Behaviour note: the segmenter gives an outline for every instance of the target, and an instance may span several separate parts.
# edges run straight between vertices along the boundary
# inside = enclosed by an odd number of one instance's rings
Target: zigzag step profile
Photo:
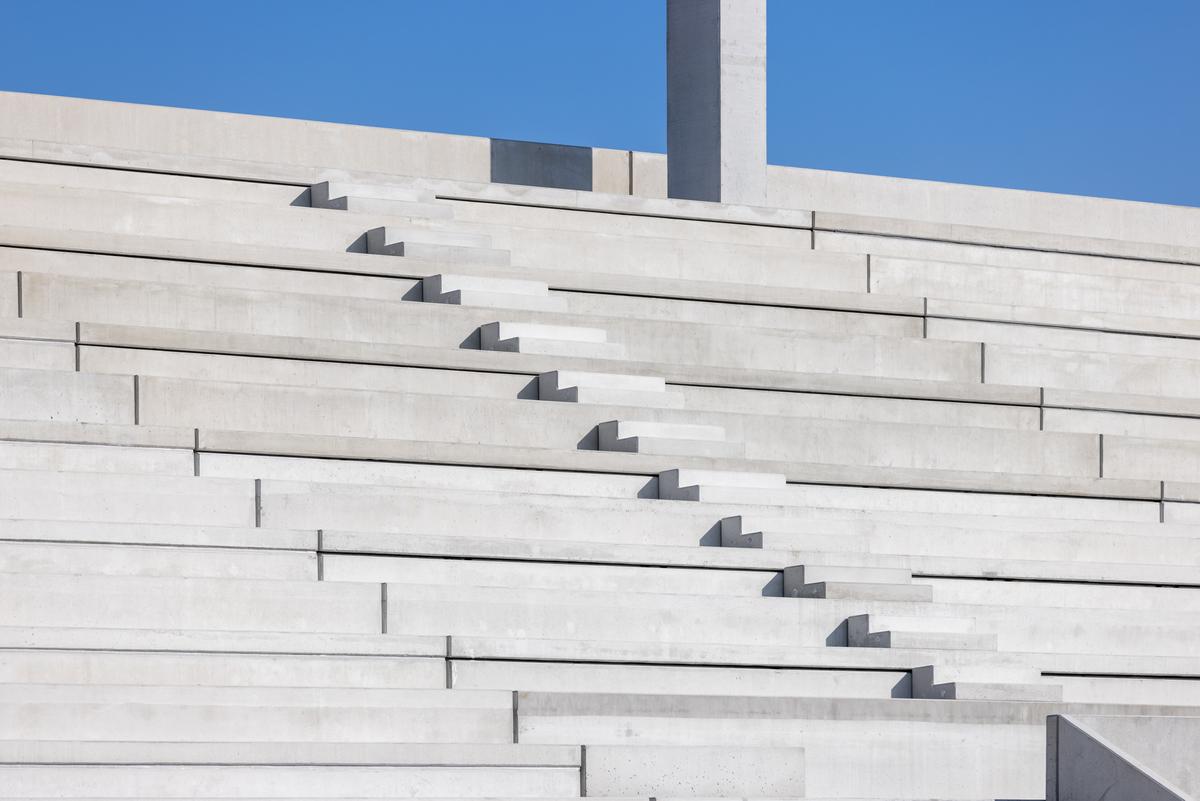
[[[851,647],[895,648],[935,650],[973,650],[984,651],[997,650],[996,634],[975,632],[975,620],[971,618],[879,615],[861,614],[847,618],[847,645]]]
[[[480,326],[480,346],[482,350],[500,351],[582,358],[620,359],[624,356],[624,345],[607,342],[607,332],[602,329],[570,326],[559,326],[529,323],[492,322]]]
[[[330,180],[313,184],[310,188],[311,206],[323,208],[340,208],[339,203],[349,197],[365,199],[419,203],[430,203],[437,197],[431,191],[393,185],[369,184],[335,180]]]
[[[662,377],[579,371],[553,371],[539,374],[539,399],[549,401],[655,408],[682,408],[683,398],[679,393],[666,391],[666,382]]]
[[[831,565],[798,565],[785,568],[783,580],[785,597],[796,597],[836,599],[853,599],[910,602],[932,602],[932,586],[912,584],[911,572],[900,568],[865,567]]]
[[[440,231],[382,226],[366,231],[366,252],[370,254],[407,257],[435,263],[456,264],[471,264],[483,266],[508,266],[510,262],[510,251],[491,248],[490,237],[485,235],[449,233]]]
[[[430,193],[396,191],[396,198],[380,198],[367,196],[361,193],[369,190],[351,186],[334,186],[331,190],[328,181],[310,187],[310,206],[314,208],[346,211],[355,213],[423,219],[447,220],[454,217],[453,206],[434,202],[434,196]],[[401,198],[401,194],[409,194],[412,198]]]
[[[565,298],[549,295],[548,285],[544,282],[452,274],[438,274],[422,279],[422,298],[423,302],[541,311],[566,312]]]
[[[698,501],[705,500],[706,490],[750,490],[755,491],[783,489],[786,485],[786,477],[782,474],[733,471],[722,471],[687,469],[673,469],[659,473],[659,498],[665,500],[681,500]]]
[[[600,423],[598,427],[599,450],[606,451],[717,457],[735,457],[743,455],[743,447],[741,443],[726,441],[724,427],[706,425],[661,423],[649,421],[632,421],[614,420]]]
[[[1056,702],[1062,702],[1063,690],[1062,685],[1034,681],[1040,674],[1033,669],[1015,670],[993,665],[978,666],[971,668],[927,665],[914,668],[912,672],[912,697],[923,699]]]

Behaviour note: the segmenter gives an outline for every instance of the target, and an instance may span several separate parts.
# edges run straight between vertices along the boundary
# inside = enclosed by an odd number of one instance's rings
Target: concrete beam
[[[762,206],[766,200],[766,0],[667,0],[668,160],[668,197]]]

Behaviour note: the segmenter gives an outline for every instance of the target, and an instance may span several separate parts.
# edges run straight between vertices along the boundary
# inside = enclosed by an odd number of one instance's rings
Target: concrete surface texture
[[[672,1],[673,70],[708,70],[688,102],[742,101],[689,128],[722,193],[666,197],[683,173],[661,156],[0,93],[0,798],[535,798],[1088,799],[1197,797],[1195,724],[1200,705],[1200,212],[1190,209],[771,167],[749,180],[759,64],[741,59],[762,20],[763,3]],[[684,46],[692,35],[720,42],[713,62]]]
[[[668,197],[762,206],[766,200],[766,118],[766,0],[667,0],[667,141],[668,145],[667,192]]]
[[[1146,801],[1186,801],[1195,797],[1196,785],[1194,773],[1196,737],[1200,729],[1197,719],[1115,718],[1054,715],[1048,719],[1047,801],[1090,801],[1094,799],[1142,799]],[[1170,777],[1156,770],[1156,765],[1163,765]],[[1183,779],[1185,785],[1177,784],[1171,779]]]

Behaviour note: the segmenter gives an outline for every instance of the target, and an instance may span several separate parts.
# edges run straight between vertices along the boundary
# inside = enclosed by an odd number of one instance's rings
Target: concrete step
[[[390,766],[505,766],[578,767],[581,761],[580,747],[522,744],[319,742],[207,742],[203,743],[124,741],[50,740],[21,742],[0,740],[0,764],[188,765],[192,764],[247,765],[367,765]]]
[[[167,742],[311,742],[512,743],[512,694],[507,692],[434,689],[399,690],[395,689],[252,687],[216,687],[13,684],[0,686],[0,725],[9,740],[101,740]]]
[[[322,531],[321,553],[378,554],[418,557],[475,558],[535,562],[572,562],[589,565],[613,565],[771,571],[777,573],[794,554],[675,545],[659,545],[655,543],[615,543],[568,538],[558,539],[521,537],[492,530],[484,532],[462,531],[448,535],[441,534],[376,531],[357,531],[326,528]],[[540,535],[546,535],[546,531],[531,531]]]
[[[531,337],[516,337],[499,341],[495,347],[483,349],[547,356],[554,356],[568,358],[581,358],[619,360],[625,358],[626,352],[624,345],[617,343],[597,343],[543,339]]]
[[[595,328],[525,323],[493,322],[479,326],[480,349],[485,350],[568,357],[615,359],[624,358],[625,352],[623,344],[607,342],[607,331]]]
[[[485,350],[503,350],[510,349],[499,346],[503,341],[521,338],[532,340],[556,341],[587,344],[608,344],[608,335],[604,329],[577,326],[551,325],[536,323],[501,322],[488,323],[480,326],[481,348]]]
[[[410,227],[384,226],[369,230],[366,234],[367,253],[383,255],[416,256],[405,245],[439,246],[466,250],[477,249],[491,252],[491,240],[487,235]]]
[[[250,480],[167,475],[0,470],[0,517],[10,519],[56,519],[60,520],[226,526],[254,526],[254,486]]]
[[[531,297],[543,297],[549,294],[548,285],[542,281],[446,273],[439,273],[422,279],[423,299],[427,302],[446,302],[439,300],[440,296],[457,291],[474,291],[512,295],[523,295]]]
[[[7,684],[64,684],[294,687],[320,687],[422,689],[445,688],[445,660],[440,657],[373,657],[361,655],[331,655],[252,653],[200,653],[156,651],[143,631],[140,638],[145,651],[112,651],[115,640],[108,643],[109,649],[81,647],[90,644],[83,641],[75,642],[76,651],[65,648],[17,649],[6,647],[0,651],[0,682]],[[233,648],[236,644],[209,631],[202,636],[210,648]],[[293,637],[292,648],[299,646],[299,640]],[[337,646],[332,638],[325,647]]]
[[[1050,580],[1104,584],[1175,586],[1194,586],[1197,582],[1193,540],[1181,536],[1155,537],[1160,526],[1146,528],[1147,534],[1110,534],[1102,532],[1102,523],[1078,521],[1079,531],[1055,530],[1056,521],[1046,521],[1046,531],[987,529],[937,525],[936,519],[924,526],[865,521],[780,521],[794,530],[773,530],[771,520],[761,520],[748,530],[743,518],[733,516],[720,521],[721,544],[727,547],[819,555],[826,561],[854,554],[852,564],[904,567],[928,576],[1041,581]]]
[[[869,632],[893,629],[919,632],[940,633],[970,633],[976,630],[976,622],[973,618],[926,615],[917,616],[886,614],[860,614],[847,619],[848,638],[852,645],[859,639],[866,636]]]
[[[343,552],[322,554],[322,575],[325,580],[340,582],[403,582],[419,575],[422,582],[450,586],[473,586],[556,589],[566,593],[593,592],[629,593],[647,592],[688,595],[702,594],[725,598],[779,596],[781,583],[775,571],[695,569],[615,564],[572,564],[569,558],[559,562],[489,559],[482,555],[469,558],[443,558]],[[351,536],[330,536],[333,547],[345,549],[364,539]],[[386,546],[386,536],[376,540]],[[578,557],[585,558],[585,552],[577,551]]]
[[[1019,701],[1026,701],[1048,703],[1057,703],[1062,701],[1063,689],[1060,685],[993,683],[980,682],[948,682],[933,685],[926,690],[926,694],[914,697],[949,700],[994,701],[1004,702]]]
[[[579,767],[504,766],[342,765],[83,765],[0,765],[0,798],[43,798],[98,799],[101,791],[106,799],[122,798],[143,801],[178,799],[256,799],[260,801],[296,801],[303,799],[327,801],[361,801],[365,799],[439,799],[443,801],[472,798],[505,799],[531,798],[552,799],[578,798]]]
[[[870,582],[824,581],[801,585],[791,597],[851,600],[852,599],[883,601],[918,602],[932,602],[933,598],[932,587],[909,584],[891,584]]]
[[[720,426],[615,420],[601,423],[598,427],[599,450],[670,455],[688,455],[721,458],[733,458],[745,455],[742,443],[726,441],[725,429]]]
[[[703,666],[670,664],[601,664],[567,661],[453,659],[450,666],[452,688],[532,690],[551,692],[585,692],[727,696],[736,695],[829,697],[834,698],[872,698],[907,697],[910,680],[907,671],[894,669],[865,670]]]
[[[708,496],[717,494],[724,490],[778,490],[786,487],[786,478],[783,474],[685,469],[675,469],[659,473],[659,498],[665,500],[677,500],[700,501],[709,500]]]
[[[366,633],[335,633],[320,631],[315,625],[308,630],[223,630],[208,621],[196,621],[208,628],[166,625],[158,628],[118,628],[115,620],[102,621],[101,626],[91,628],[82,616],[61,626],[47,621],[27,621],[33,625],[0,625],[0,650],[51,653],[65,652],[109,652],[134,656],[148,653],[189,654],[206,657],[255,654],[274,664],[277,657],[322,657],[340,655],[348,658],[367,657],[384,657],[384,661],[417,658],[445,659],[447,644],[446,636],[411,637],[381,633],[381,626]],[[376,681],[361,677],[353,686],[373,686]],[[139,676],[133,675],[124,680],[140,684]],[[314,682],[323,686],[338,686],[338,682]],[[189,673],[182,669],[176,676],[186,677]],[[248,680],[243,684],[254,685],[263,682]],[[51,679],[56,674],[52,671],[43,675]],[[81,683],[72,679],[60,683]],[[102,669],[95,676],[104,676]]]
[[[894,648],[917,650],[952,650],[995,651],[997,646],[996,635],[988,633],[955,633],[893,630],[871,632],[867,637],[863,647]]]
[[[447,274],[439,274],[422,279],[423,302],[554,312],[566,312],[566,302],[564,298],[550,295],[547,286],[544,282]]]
[[[317,531],[227,526],[164,525],[64,520],[0,519],[0,542],[6,541],[109,544],[114,545],[179,546],[219,549],[258,549],[278,551],[317,551]]]
[[[790,597],[837,599],[852,599],[907,602],[932,602],[932,588],[924,585],[913,585],[910,571],[902,568],[878,567],[867,567],[818,563],[785,567],[783,578],[784,595]]]
[[[451,205],[436,203],[432,193],[396,188],[389,191],[364,186],[344,185],[332,185],[327,181],[311,186],[309,195],[311,208],[332,209],[379,216],[448,220],[453,218],[454,210]],[[375,197],[374,194],[391,194],[393,197]]]
[[[553,296],[539,297],[516,293],[514,294],[465,289],[452,291],[432,299],[427,293],[425,302],[433,302],[456,305],[503,309],[554,312],[566,312],[566,304],[564,298]],[[588,352],[576,354],[583,357],[593,356]],[[531,352],[527,350],[519,352]]]
[[[812,583],[823,582],[843,582],[903,585],[912,583],[911,572],[902,568],[880,567],[867,567],[851,565],[817,564],[804,564],[786,568],[784,572],[785,595],[794,595],[793,589]]]
[[[976,632],[975,619],[949,617],[881,615],[862,614],[849,617],[846,622],[847,644],[851,647],[894,648],[934,650],[968,650],[991,651],[996,650],[996,634]]]
[[[914,668],[912,672],[912,689],[914,698],[959,700],[1062,702],[1064,689],[1058,684],[1040,682],[1034,680],[1039,674],[1034,668],[1022,671],[1001,666],[943,667],[932,665]]]
[[[438,265],[458,265],[467,264],[481,266],[506,267],[510,265],[511,256],[509,251],[490,247],[490,238],[485,235],[447,233],[422,229],[404,229],[392,227],[382,227],[369,230],[366,234],[366,252],[370,254],[406,257],[429,264]]]
[[[623,406],[653,408],[682,408],[684,401],[682,393],[666,390],[665,382],[660,378],[609,373],[571,371],[553,371],[539,375],[539,398],[544,401],[551,401],[611,406]]]
[[[0,573],[130,576],[164,576],[296,580],[315,580],[317,576],[316,552],[234,548],[189,547],[0,541]]]
[[[416,202],[369,198],[354,196],[346,196],[335,199],[330,204],[319,208],[343,210],[358,214],[370,215],[374,217],[389,217],[448,221],[454,219],[454,209],[450,205],[431,202]]]
[[[214,630],[219,631],[323,632],[356,634],[381,632],[381,587],[366,584],[307,581],[45,574],[7,574],[0,575],[0,616],[8,626],[28,626]]]
[[[432,191],[393,185],[371,184],[332,180],[313,184],[310,189],[311,200],[313,207],[336,208],[335,202],[348,197],[401,202],[430,203],[436,198]]]

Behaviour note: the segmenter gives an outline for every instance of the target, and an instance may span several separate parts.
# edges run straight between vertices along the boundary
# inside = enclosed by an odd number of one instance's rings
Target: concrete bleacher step
[[[227,549],[258,549],[276,551],[316,551],[318,546],[317,530],[277,529],[258,527],[147,524],[72,520],[8,519],[0,516],[0,542],[44,542],[53,543],[201,547]]]
[[[432,219],[448,219],[453,217],[453,206],[436,203],[434,194],[430,192],[399,187],[389,187],[326,181],[311,185],[310,190],[310,205],[314,208],[341,210],[359,213]]]
[[[185,686],[0,684],[0,727],[11,740],[101,740],[167,742],[349,742],[512,743],[512,697],[510,692],[478,690],[290,687],[189,687]]]
[[[705,797],[715,800],[735,792],[738,798],[797,798],[803,791],[806,767],[803,748],[735,745],[684,746],[601,744],[578,747],[558,745],[335,743],[290,742],[251,744],[232,742],[191,743],[77,742],[0,745],[0,797],[98,798],[98,789],[108,798],[397,799],[401,798],[452,799],[487,798],[496,801],[521,798],[566,799],[581,796],[629,799]]]
[[[367,198],[378,200],[421,203],[432,202],[436,194],[428,190],[392,185],[363,183],[335,180],[314,183],[310,189],[313,206],[336,207],[327,205],[346,197]]]
[[[0,798],[20,799],[43,798],[73,799],[77,801],[131,799],[142,801],[163,801],[179,799],[254,799],[258,801],[385,801],[416,798],[454,801],[469,799],[565,799],[578,797],[579,770],[578,766],[436,765],[393,765],[383,764],[143,764],[0,765]]]
[[[414,255],[406,252],[394,252],[395,248],[403,248],[405,242],[469,249],[475,248],[489,250],[491,244],[490,237],[484,234],[466,233],[436,229],[422,229],[392,226],[383,226],[369,230],[366,234],[367,252],[373,254],[396,255]]]
[[[289,765],[471,766],[504,766],[579,767],[581,760],[580,746],[498,743],[316,742],[292,741],[268,742],[213,741],[201,743],[62,739],[23,742],[0,740],[0,764],[39,764],[170,765],[174,764]]]
[[[828,668],[824,669],[668,664],[661,663],[640,665],[616,662],[539,661],[535,660],[470,658],[450,660],[451,687],[470,689],[507,689],[564,692],[645,693],[685,695],[786,695],[808,697],[870,698],[907,697],[910,683],[908,672],[901,668],[864,670]],[[604,646],[595,642],[597,655]]]
[[[98,472],[93,473],[37,470],[0,470],[0,518],[15,519],[33,518],[81,521],[227,526],[254,526],[254,489],[252,481],[204,477]]]
[[[377,554],[344,551],[340,553],[323,553],[321,559],[323,579],[337,582],[404,582],[418,575],[424,583],[451,586],[486,586],[492,588],[536,589],[558,589],[565,592],[637,593],[652,589],[655,593],[691,596],[701,592],[723,597],[779,596],[780,592],[779,574],[773,571],[670,568],[651,566],[559,563],[533,560],[489,559],[483,556],[440,558]],[[333,548],[353,547],[365,538],[330,537]]]
[[[316,552],[259,549],[255,548],[150,546],[137,544],[110,544],[0,541],[0,574],[54,574],[132,576],[164,576],[295,580],[315,579],[317,574]]]
[[[661,377],[578,371],[565,371],[558,370],[540,374],[538,378],[539,400],[550,401],[655,408],[682,408],[683,398],[681,393],[667,391],[665,380]]]
[[[986,663],[981,665],[948,667],[931,665],[917,667],[912,670],[912,692],[914,698],[954,700],[1058,702],[1063,701],[1063,689],[1061,685],[1036,681],[1039,672],[1032,669],[1020,670]]]
[[[217,686],[386,688],[399,689],[437,689],[446,687],[445,660],[440,656],[391,656],[386,658],[341,654],[264,653],[161,651],[141,633],[141,650],[112,650],[115,640],[108,643],[109,649],[95,647],[106,643],[78,641],[72,649],[66,641],[57,641],[54,648],[17,648],[5,647],[0,653],[0,682],[7,684],[60,684]],[[198,635],[211,649],[235,648],[237,643],[212,631]],[[299,650],[300,638],[279,637],[285,649]],[[340,644],[332,637],[324,645],[331,652]]]
[[[673,469],[659,473],[658,487],[660,499],[696,501],[723,500],[729,497],[737,497],[743,492],[753,495],[785,489],[787,480],[783,474],[689,469]]]
[[[608,342],[606,331],[602,329],[576,326],[549,325],[533,323],[491,322],[479,327],[481,350],[514,352],[543,355],[585,358],[622,359],[626,352],[622,344]]]
[[[380,587],[367,584],[276,580],[44,574],[6,574],[0,582],[0,616],[9,627],[82,627],[160,629],[191,629],[221,631],[326,632],[348,634],[364,634],[381,632]]]
[[[974,619],[949,617],[881,615],[861,614],[847,618],[847,643],[850,647],[893,648],[932,650],[952,650],[995,651],[997,646],[995,634],[976,632]]]
[[[743,443],[727,441],[724,427],[719,426],[686,424],[672,424],[649,421],[635,421],[615,420],[600,423],[598,427],[599,450],[667,455],[684,455],[733,458],[744,455]]]
[[[788,597],[838,599],[853,599],[910,602],[932,602],[932,586],[912,584],[911,571],[899,568],[846,566],[819,564],[804,564],[785,568],[783,577],[784,595]]]
[[[565,298],[550,295],[545,282],[514,279],[505,279],[444,273],[422,278],[422,298],[424,302],[539,311],[566,312]]]
[[[917,602],[930,602],[932,598],[932,588],[918,585],[886,584],[867,582],[841,582],[831,581],[806,584],[796,597],[817,598],[832,600],[863,600]]]
[[[417,658],[445,659],[447,636],[406,636],[382,633],[380,625],[365,633],[334,633],[313,627],[309,630],[241,630],[223,629],[213,620],[196,621],[196,626],[169,624],[155,628],[117,628],[117,620],[103,621],[107,625],[91,626],[81,618],[60,626],[51,620],[24,621],[32,625],[0,625],[0,649],[11,655],[13,651],[56,653],[72,651],[134,656],[149,653],[194,655],[208,657],[227,655],[258,655],[273,663],[276,657],[324,657],[338,655],[353,659],[360,657],[383,657],[400,662]],[[41,675],[53,683],[73,684],[84,683],[73,679],[53,682],[57,669]],[[374,686],[377,681],[360,675],[353,686]],[[103,682],[104,670],[87,674],[100,683],[117,684],[122,681]],[[6,662],[5,671],[20,671],[20,663]],[[174,679],[158,683],[169,684],[188,675],[187,670],[180,670]],[[127,676],[125,682],[142,683],[137,676]],[[339,681],[317,683],[321,686],[339,686]],[[65,662],[59,667],[69,671],[69,663]],[[400,686],[389,681],[381,686]],[[299,681],[294,686],[305,686],[307,682]],[[262,683],[247,680],[245,684]]]
[[[443,264],[471,264],[483,266],[508,266],[510,262],[510,251],[490,248],[490,238],[485,235],[450,233],[432,230],[389,227],[380,227],[366,231],[366,252],[370,254],[406,257]]]

